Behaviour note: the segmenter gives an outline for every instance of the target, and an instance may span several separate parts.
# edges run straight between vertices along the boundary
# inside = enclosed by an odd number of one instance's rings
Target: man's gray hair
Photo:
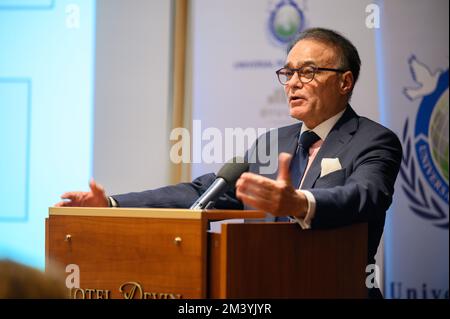
[[[340,65],[339,67],[345,70],[349,70],[352,72],[354,79],[354,86],[359,76],[360,71],[361,61],[358,52],[356,48],[349,40],[339,33],[335,31],[329,29],[321,28],[310,28],[300,33],[288,47],[288,54],[291,50],[299,41],[307,39],[315,40],[329,44],[333,45],[340,50]]]

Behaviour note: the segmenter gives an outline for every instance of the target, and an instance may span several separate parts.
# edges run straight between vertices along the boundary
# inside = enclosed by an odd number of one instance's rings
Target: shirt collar
[[[322,141],[324,141],[331,130],[337,122],[342,116],[346,109],[346,108],[330,118],[316,126],[313,130],[309,129],[303,122],[301,129],[300,136],[303,132],[311,130],[312,131],[318,135]]]

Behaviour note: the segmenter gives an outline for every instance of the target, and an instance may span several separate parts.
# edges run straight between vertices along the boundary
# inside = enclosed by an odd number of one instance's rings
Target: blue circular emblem
[[[449,70],[447,69],[439,78],[436,89],[431,93],[423,98],[417,114],[414,137],[415,141],[415,149],[420,168],[428,183],[438,196],[448,203],[449,184],[448,180],[449,145],[448,125],[449,119]]]
[[[271,34],[274,38],[279,44],[284,45],[288,44],[295,39],[295,36],[303,29],[304,25],[304,17],[302,12],[296,3],[292,0],[281,0],[276,6],[274,10],[270,12],[269,25],[269,29]]]

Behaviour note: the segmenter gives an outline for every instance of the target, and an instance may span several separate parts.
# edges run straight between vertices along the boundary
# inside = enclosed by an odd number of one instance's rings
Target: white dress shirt
[[[314,157],[318,153],[323,142],[326,138],[331,130],[337,122],[342,116],[346,109],[342,110],[342,111],[330,118],[316,126],[314,129],[310,129],[303,123],[300,134],[306,131],[312,131],[317,134],[320,138],[320,140],[312,145],[311,147],[314,153]],[[311,222],[314,217],[316,208],[316,201],[313,195],[310,191],[306,190],[299,190],[306,196],[307,202],[307,210],[306,214],[304,218],[296,217],[294,218],[300,225],[304,229],[311,229]],[[300,184],[300,188],[307,173],[312,161],[309,158],[307,166],[302,180]],[[321,146],[314,148],[316,144]]]

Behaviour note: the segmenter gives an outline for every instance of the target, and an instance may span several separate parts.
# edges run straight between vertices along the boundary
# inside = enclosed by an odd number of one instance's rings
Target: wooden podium
[[[266,217],[264,213],[256,211],[232,211],[220,210],[198,211],[174,209],[86,208],[51,208],[46,222],[46,267],[58,266],[68,271],[67,275],[79,276],[80,287],[69,289],[71,298],[137,298],[160,299],[183,298],[366,298],[365,273],[367,258],[367,224],[362,224],[331,230],[314,230],[302,231],[298,224],[261,222],[229,223],[222,224],[220,233],[208,232],[208,222],[216,220],[243,218],[247,220]]]

